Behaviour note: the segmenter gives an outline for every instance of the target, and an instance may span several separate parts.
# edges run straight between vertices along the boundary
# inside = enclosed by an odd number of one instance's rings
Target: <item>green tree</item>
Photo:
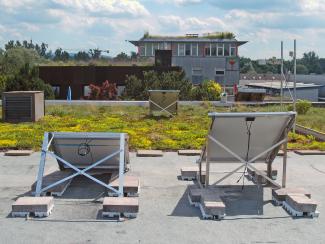
[[[313,51],[309,51],[311,52],[305,53],[304,52],[303,57],[300,61],[301,64],[305,65],[310,73],[312,73],[321,74],[322,72],[321,67],[319,62],[319,58],[317,54]]]
[[[130,60],[130,58],[126,53],[122,52],[118,54],[117,54],[115,58],[114,59],[114,60],[121,61],[126,61]]]
[[[8,76],[8,77],[5,84],[5,90],[8,91],[13,91],[17,90],[24,91],[44,91],[45,98],[49,99],[53,99],[54,98],[54,94],[52,88],[49,84],[45,84],[44,81],[39,78],[38,69],[38,67],[34,66],[32,66],[28,63],[26,63],[16,74]]]
[[[92,59],[99,59],[101,56],[102,51],[97,48],[95,49],[91,49],[90,48],[89,53]]]
[[[192,85],[190,81],[185,78],[185,73],[176,71],[168,72],[158,73],[154,71],[149,71],[147,72],[143,72],[143,79],[140,79],[134,75],[127,77],[126,81],[126,85],[124,93],[124,96],[130,99],[143,100],[147,100],[149,96],[148,90],[166,89],[173,90],[180,90],[180,100],[186,100],[190,99],[190,94]]]
[[[90,57],[88,53],[84,51],[79,51],[74,57],[76,60],[81,61],[86,61],[90,60]]]
[[[14,74],[20,70],[26,63],[30,63],[32,65],[39,64],[42,60],[35,50],[23,48],[24,47],[15,47],[9,49],[4,52],[2,60],[2,72],[6,75]]]
[[[297,74],[308,74],[309,72],[306,66],[302,64],[297,64],[296,69]]]
[[[62,50],[62,48],[59,48],[55,50],[54,55],[54,60],[57,61],[68,61],[70,58],[70,56],[68,52]]]

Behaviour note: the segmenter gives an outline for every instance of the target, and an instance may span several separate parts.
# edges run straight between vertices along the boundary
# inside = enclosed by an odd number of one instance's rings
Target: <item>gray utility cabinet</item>
[[[3,121],[16,123],[21,122],[33,122],[37,121],[44,116],[45,110],[44,94],[43,91],[12,91],[10,92],[6,92],[2,93],[2,115]]]

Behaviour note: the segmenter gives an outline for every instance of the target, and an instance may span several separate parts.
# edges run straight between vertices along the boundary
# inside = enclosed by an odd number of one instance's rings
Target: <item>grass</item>
[[[148,115],[148,109],[140,107],[110,107],[88,106],[47,106],[46,111],[46,116],[41,120],[35,123],[28,123],[12,124],[0,122],[0,149],[19,148],[31,148],[35,150],[39,150],[41,145],[43,135],[45,131],[100,132],[108,131],[113,132],[124,132],[129,134],[131,149],[159,149],[166,150],[189,149],[200,149],[205,142],[205,139],[210,122],[207,113],[213,111],[221,112],[230,111],[236,112],[249,111],[280,111],[279,106],[257,107],[248,107],[240,106],[232,108],[214,107],[207,103],[201,106],[181,106],[178,115],[173,118],[161,117],[152,117]],[[298,116],[298,123],[321,131],[325,131],[325,108],[312,108],[306,115]],[[289,148],[312,149],[318,149],[325,150],[325,142],[318,142],[312,137],[308,137],[290,134],[290,139]]]

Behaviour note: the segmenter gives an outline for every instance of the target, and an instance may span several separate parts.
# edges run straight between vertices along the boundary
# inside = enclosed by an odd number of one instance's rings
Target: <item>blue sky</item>
[[[298,56],[305,52],[313,50],[321,57],[325,57],[325,0],[201,0],[0,0],[0,45],[2,46],[9,40],[15,40],[32,39],[36,42],[47,42],[52,50],[59,47],[69,51],[87,50],[92,48],[109,49],[112,56],[122,51],[126,52],[135,51],[134,46],[124,40],[139,39],[145,31],[155,34],[176,35],[190,33],[204,33],[218,31],[227,31],[234,32],[239,40],[250,41],[239,49],[240,55],[252,58],[280,57],[280,40],[284,41],[286,56],[293,47],[293,40],[297,38]]]

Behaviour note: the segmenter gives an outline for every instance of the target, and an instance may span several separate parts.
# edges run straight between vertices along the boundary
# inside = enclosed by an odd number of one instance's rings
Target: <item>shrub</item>
[[[143,100],[147,100],[149,96],[148,90],[155,90],[159,89],[166,90],[180,90],[180,100],[186,100],[190,99],[190,93],[192,85],[190,81],[185,78],[185,73],[176,71],[168,72],[158,73],[154,71],[149,71],[147,72],[143,72],[143,78],[142,80],[137,77],[133,75],[132,76],[128,76],[126,80],[126,84],[123,96],[130,99]]]
[[[311,108],[312,104],[310,101],[306,100],[302,100],[298,99],[296,103],[296,109],[297,113],[302,115],[306,114],[309,110]],[[288,111],[293,111],[293,106],[291,103],[288,107]]]
[[[8,76],[6,80],[5,89],[7,91],[44,91],[44,95],[46,99],[54,99],[54,94],[52,89],[50,85],[49,84],[45,84],[44,81],[39,78],[38,72],[38,68],[34,66],[35,67],[31,67],[29,63],[26,63],[19,71],[19,72],[13,75]]]
[[[94,100],[116,100],[117,98],[118,93],[116,83],[110,83],[107,79],[101,86],[93,85],[95,84],[90,84],[90,90],[91,90],[90,94],[89,99]]]
[[[213,101],[220,100],[220,97],[222,90],[221,86],[219,84],[212,80],[205,80],[207,81],[203,81],[203,83],[198,86],[192,88],[191,93],[191,95],[192,99],[197,100]]]

